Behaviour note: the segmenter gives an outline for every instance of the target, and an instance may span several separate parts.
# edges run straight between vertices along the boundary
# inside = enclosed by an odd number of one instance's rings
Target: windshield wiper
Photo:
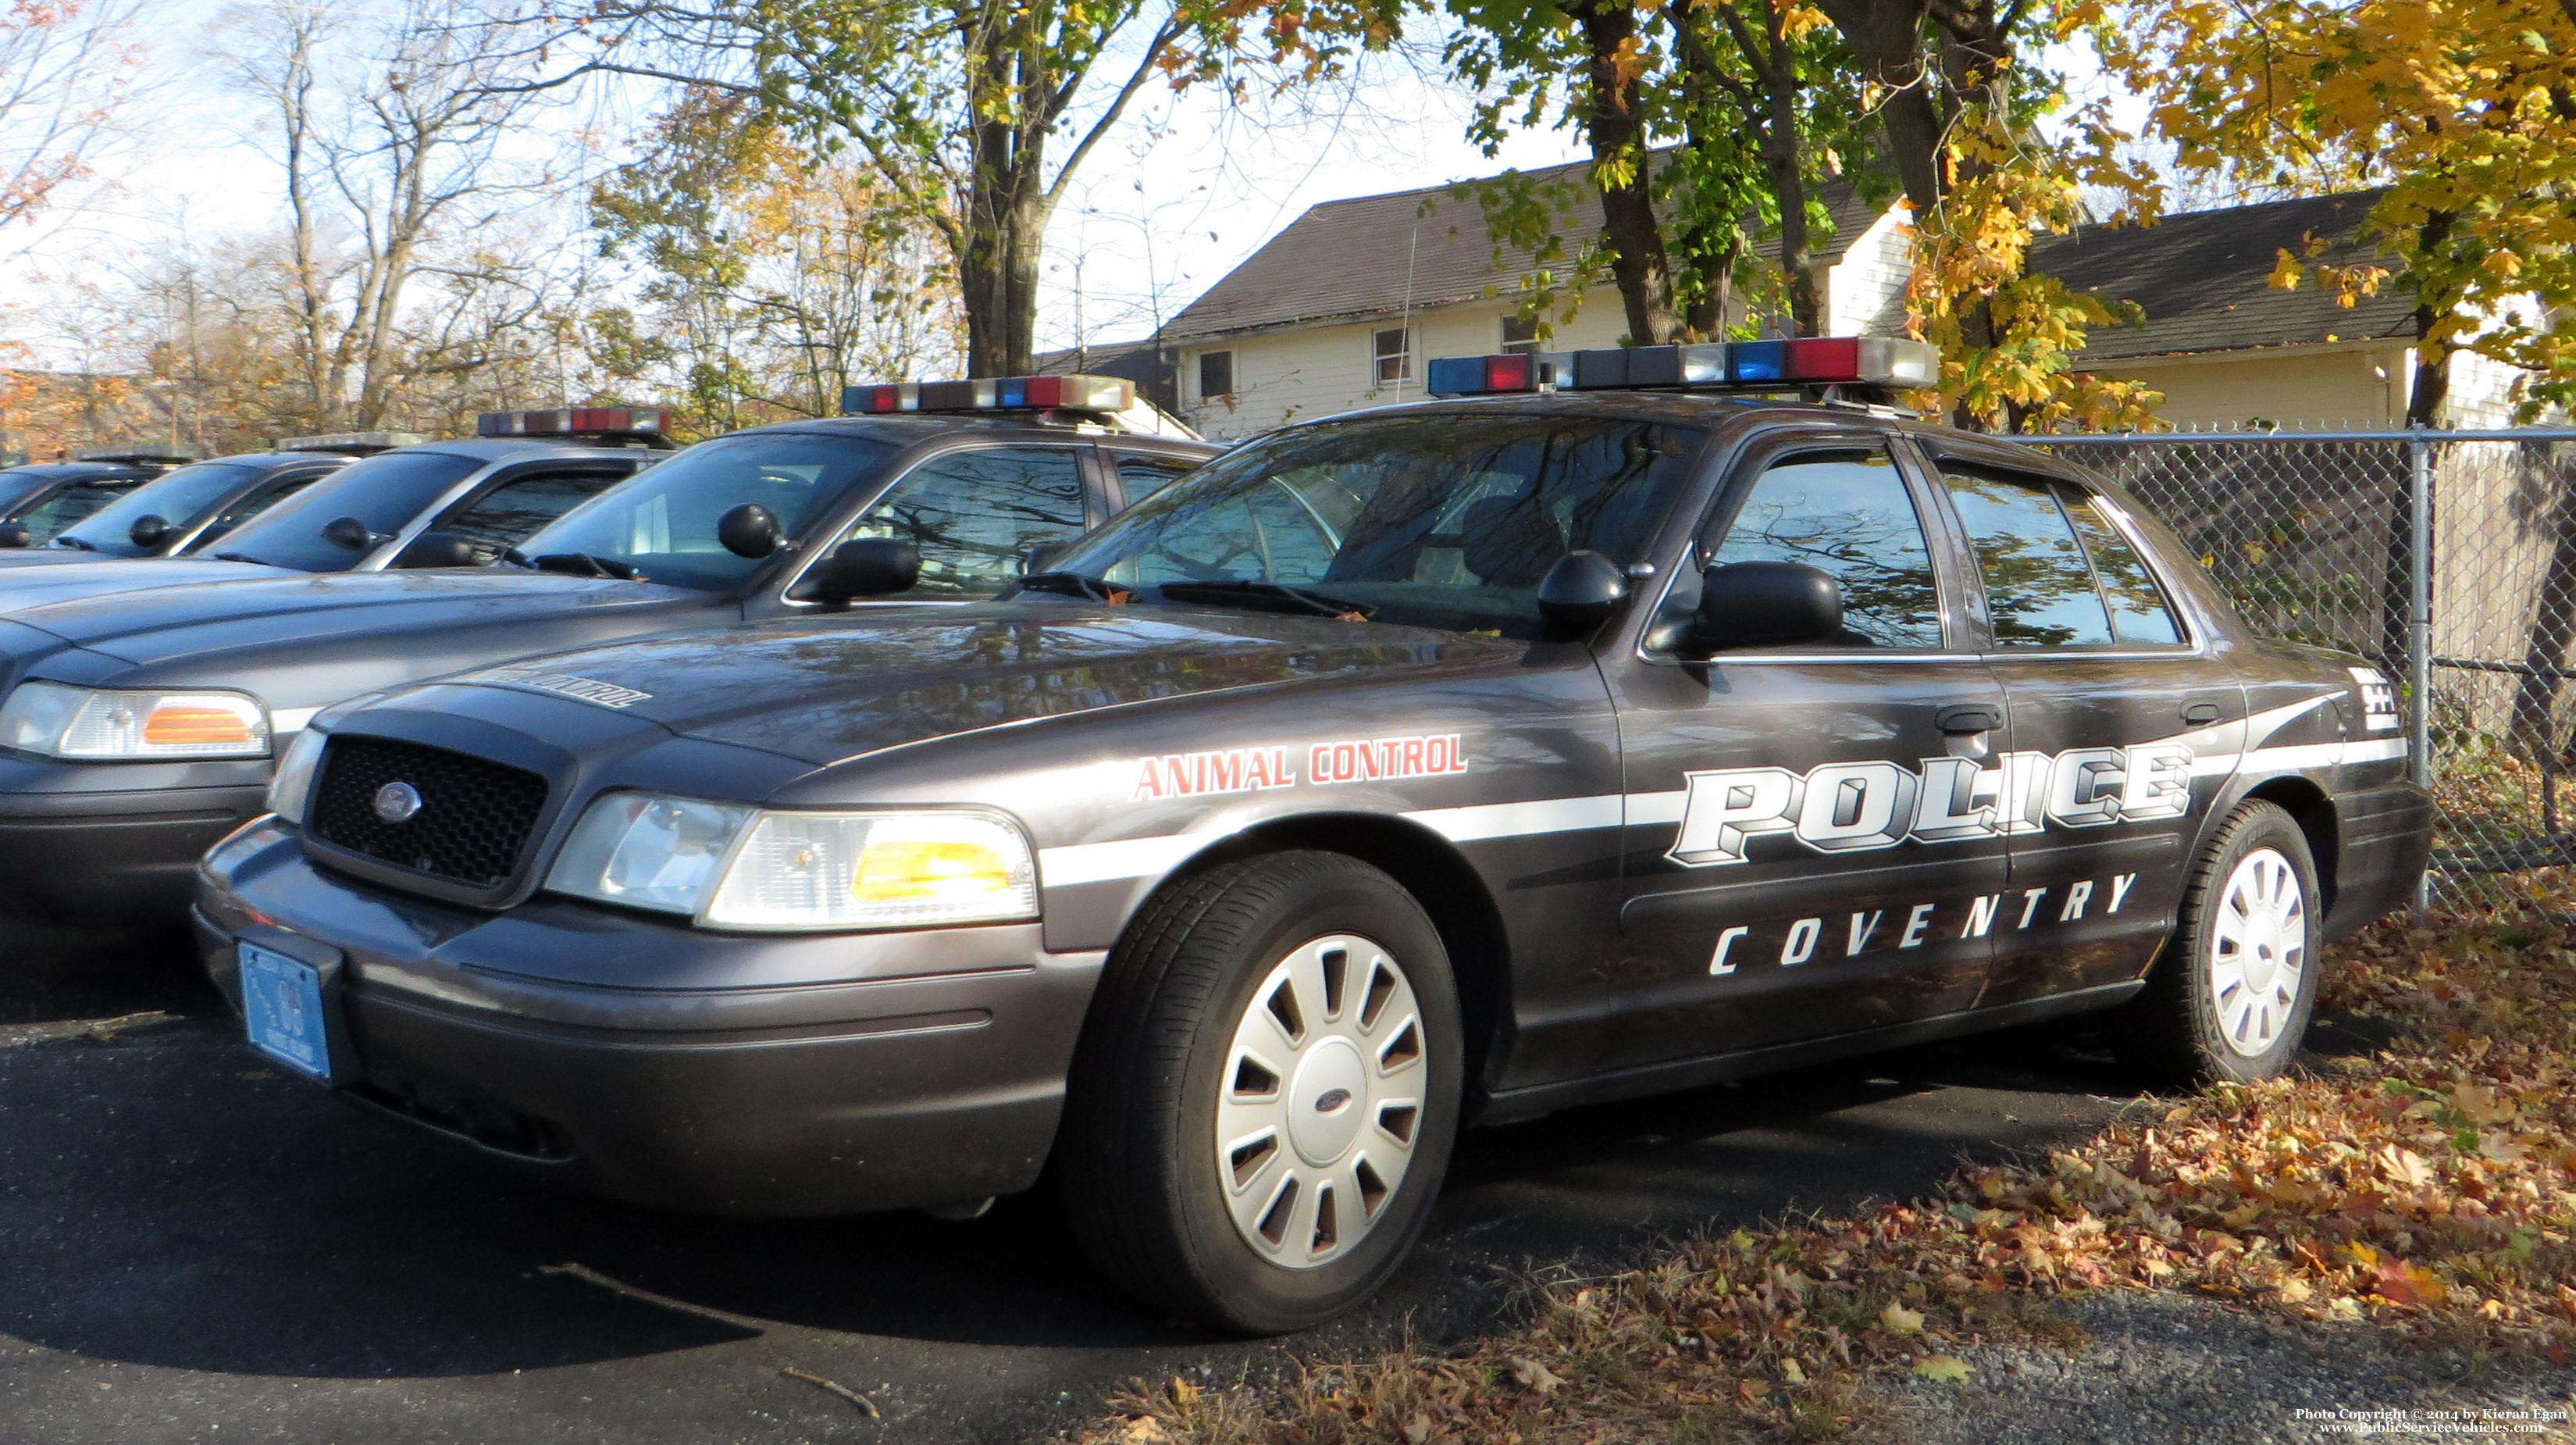
[[[1034,591],[1077,597],[1093,601],[1115,604],[1134,595],[1132,589],[1119,587],[1101,578],[1067,571],[1048,571],[1026,574],[1017,581],[1021,592]]]
[[[1159,585],[1165,599],[1187,602],[1200,601],[1327,617],[1369,619],[1377,612],[1376,606],[1346,601],[1313,591],[1270,581],[1247,580],[1177,581]]]
[[[245,554],[233,551],[226,551],[211,554],[211,559],[255,565],[264,565],[258,559]]]
[[[96,545],[82,539],[65,534],[52,538],[52,545],[60,548],[93,552],[97,550]]]
[[[536,568],[551,572],[634,581],[647,580],[641,570],[625,562],[584,553],[546,553],[530,560]]]

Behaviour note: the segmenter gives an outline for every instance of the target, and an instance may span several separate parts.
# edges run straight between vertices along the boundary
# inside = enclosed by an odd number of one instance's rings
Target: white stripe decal
[[[1057,887],[1102,881],[1159,876],[1220,835],[1183,834],[1041,849],[1038,856],[1041,887]]]
[[[1415,811],[1398,815],[1423,824],[1451,841],[1459,842],[1616,827],[1623,821],[1623,799],[1618,795],[1593,796]]]
[[[271,713],[270,718],[272,737],[303,730],[322,709],[318,707],[275,711]]]

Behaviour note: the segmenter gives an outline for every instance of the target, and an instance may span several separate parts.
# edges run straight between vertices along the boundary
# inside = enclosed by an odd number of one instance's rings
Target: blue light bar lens
[[[1438,395],[1465,395],[1481,393],[1486,390],[1485,382],[1486,376],[1485,358],[1479,357],[1437,358],[1429,362],[1427,373],[1427,390]]]
[[[997,382],[997,406],[1004,408],[1020,408],[1027,405],[1027,382],[1025,378],[1009,378]]]
[[[1780,381],[1786,377],[1789,346],[1784,340],[1763,341],[1741,341],[1729,343],[1727,349],[1727,381],[1734,383]]]

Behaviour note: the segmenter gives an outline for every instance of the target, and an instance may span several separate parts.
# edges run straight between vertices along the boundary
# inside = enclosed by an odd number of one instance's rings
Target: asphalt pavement
[[[1006,1201],[971,1223],[904,1215],[802,1221],[712,1220],[599,1201],[528,1180],[350,1106],[248,1054],[227,1011],[168,946],[0,933],[0,1442],[621,1442],[1015,1442],[1077,1423],[1125,1378],[1231,1378],[1418,1337],[1449,1340],[1498,1322],[1533,1272],[1591,1272],[1637,1258],[1659,1239],[1812,1209],[1843,1211],[1932,1188],[1963,1155],[2035,1149],[2089,1132],[2130,1098],[2108,1066],[2041,1035],[2017,1033],[1467,1134],[1430,1236],[1392,1288],[1357,1316],[1282,1342],[1219,1340],[1138,1311],[1092,1277],[1041,1195]]]

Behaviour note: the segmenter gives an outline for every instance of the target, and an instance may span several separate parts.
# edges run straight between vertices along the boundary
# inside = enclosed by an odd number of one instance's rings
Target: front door
[[[1977,902],[2004,886],[2006,848],[1992,821],[1990,744],[2003,722],[2003,691],[1974,653],[1949,548],[1931,545],[1932,494],[1897,465],[1879,434],[1810,433],[1755,454],[1725,492],[1639,655],[1610,665],[1623,743],[1627,818],[1623,846],[1622,975],[1612,980],[1605,1066],[1637,1067],[1902,1023],[1970,1009],[1986,977],[1989,949]],[[1699,567],[1779,560],[1820,567],[1842,586],[1845,630],[1827,645],[1718,652],[1702,661],[1656,645],[1696,602]]]
[[[2007,694],[2011,878],[1996,921],[1996,972],[1983,1003],[1992,1006],[2126,983],[2142,976],[2175,921],[2188,850],[2229,770],[2218,740],[2244,715],[2242,692],[2229,666],[2193,637],[2123,526],[2118,506],[2064,480],[1945,456],[1936,463],[1981,572],[1994,641],[1988,659]]]

